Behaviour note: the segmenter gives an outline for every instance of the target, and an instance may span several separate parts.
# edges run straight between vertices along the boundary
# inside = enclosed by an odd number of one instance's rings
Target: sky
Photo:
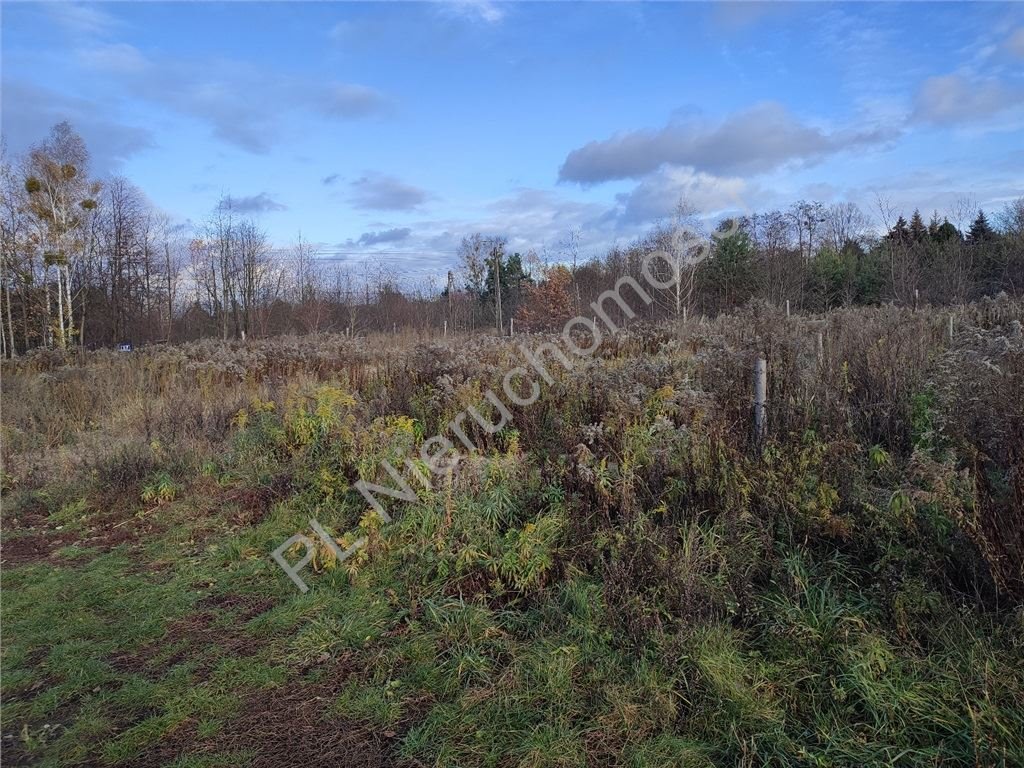
[[[174,2],[2,3],[2,129],[8,152],[16,155],[44,138],[52,124],[68,119],[87,141],[94,176],[123,175],[139,186],[155,206],[186,227],[199,227],[224,194],[265,228],[274,244],[284,247],[302,237],[327,259],[385,265],[400,277],[427,279],[455,265],[458,242],[472,232],[507,236],[512,249],[554,260],[567,259],[572,232],[583,258],[629,242],[671,216],[681,199],[709,219],[787,206],[798,199],[856,203],[879,221],[879,201],[902,211],[953,213],[964,199],[993,212],[1024,193],[1024,3],[495,3]]]

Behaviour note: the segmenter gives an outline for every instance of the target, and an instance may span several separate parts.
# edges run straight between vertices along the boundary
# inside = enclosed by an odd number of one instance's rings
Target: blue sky
[[[412,276],[440,272],[453,262],[458,239],[473,231],[507,235],[514,247],[558,258],[567,233],[577,229],[584,254],[628,242],[665,216],[684,198],[708,216],[783,206],[799,198],[856,202],[871,214],[880,195],[899,209],[948,212],[965,196],[990,210],[1024,194],[1024,5],[1009,3],[810,4],[702,3],[123,3],[3,4],[3,131],[10,152],[21,152],[62,118],[78,127],[93,152],[95,174],[122,173],[142,188],[154,204],[181,222],[201,222],[223,193],[254,213],[278,246],[302,237],[353,262],[371,258]]]

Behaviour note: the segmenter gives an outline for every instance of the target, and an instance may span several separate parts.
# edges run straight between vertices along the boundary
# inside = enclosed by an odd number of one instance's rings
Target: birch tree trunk
[[[57,304],[59,320],[58,331],[59,331],[58,340],[61,349],[66,348],[65,315],[64,317],[64,294],[62,284],[62,275],[60,266],[58,265],[56,270],[57,282]]]
[[[44,346],[49,347],[52,342],[52,331],[51,327],[52,319],[52,312],[51,295],[49,281],[49,267],[45,264],[43,274],[44,280],[45,302],[45,313],[43,326],[42,330],[43,334],[43,342]]]
[[[66,304],[65,308],[66,314],[66,326],[68,336],[73,338],[74,332],[74,328],[72,302],[72,297],[70,285],[71,281],[70,276],[70,268],[68,264],[63,265],[64,275],[64,280],[66,299]]]

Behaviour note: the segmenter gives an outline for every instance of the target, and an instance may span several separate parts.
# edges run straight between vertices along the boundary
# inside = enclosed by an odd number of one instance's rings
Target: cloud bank
[[[409,211],[416,209],[430,197],[426,191],[391,176],[375,173],[369,173],[350,183],[351,194],[348,201],[355,207],[364,210]]]
[[[559,171],[559,179],[586,185],[613,180],[641,177],[666,165],[691,167],[698,171],[718,175],[763,173],[794,161],[813,162],[832,154],[862,146],[881,143],[894,137],[898,132],[883,128],[829,132],[798,120],[781,105],[773,102],[766,102],[728,117],[716,126],[693,121],[675,121],[658,130],[637,130],[621,133],[603,141],[593,141],[569,153]]]

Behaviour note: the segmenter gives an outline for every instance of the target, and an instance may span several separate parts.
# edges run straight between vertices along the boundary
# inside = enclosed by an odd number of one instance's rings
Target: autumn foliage
[[[516,321],[524,330],[535,331],[549,331],[561,329],[573,315],[572,284],[572,275],[566,267],[557,265],[546,271],[544,278],[530,288],[516,315]]]

